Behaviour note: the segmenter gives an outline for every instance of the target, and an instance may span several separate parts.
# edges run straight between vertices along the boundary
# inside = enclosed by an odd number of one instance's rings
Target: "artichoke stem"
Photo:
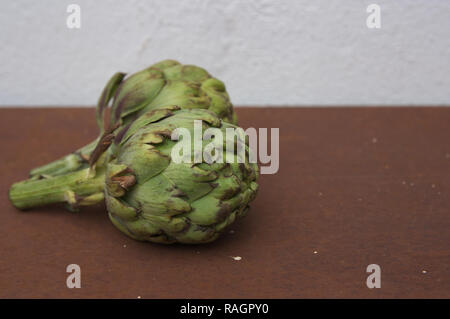
[[[74,152],[67,155],[59,159],[39,167],[35,168],[30,171],[30,177],[39,176],[56,176],[65,174],[86,168],[90,156],[92,152],[95,148],[97,144],[99,139],[97,139]]]
[[[92,205],[102,200],[102,195],[104,187],[104,168],[99,168],[93,176],[89,176],[90,171],[88,167],[81,170],[58,176],[39,179],[39,176],[13,184],[10,189],[9,193],[9,197],[14,206],[20,209],[25,209],[54,203],[65,202],[74,208],[83,205]]]

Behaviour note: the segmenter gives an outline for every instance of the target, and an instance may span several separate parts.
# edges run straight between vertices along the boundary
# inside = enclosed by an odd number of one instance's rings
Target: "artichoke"
[[[91,156],[91,167],[78,170],[62,175],[44,178],[36,176],[28,180],[14,184],[10,190],[10,198],[15,206],[22,209],[40,205],[58,202],[66,202],[73,206],[90,205],[102,200],[104,195],[110,220],[120,231],[137,240],[161,243],[205,243],[215,240],[225,228],[247,212],[249,203],[254,199],[257,191],[258,166],[249,162],[248,140],[243,145],[244,159],[239,152],[239,147],[233,147],[231,151],[227,146],[239,144],[235,136],[229,137],[226,129],[237,129],[236,126],[221,119],[217,113],[199,108],[182,109],[179,105],[166,107],[147,110],[125,126],[117,125],[115,129],[105,131]],[[226,139],[214,139],[214,151],[207,153],[212,141],[202,139],[200,143],[182,163],[173,158],[173,153],[179,143],[171,138],[175,130],[181,128],[191,133],[189,137],[193,139],[196,121],[201,124],[203,129],[214,128]],[[196,160],[199,151],[203,154],[223,154],[223,163],[205,155],[200,161]],[[195,145],[196,141],[192,140],[190,145]]]
[[[125,127],[130,124],[141,115],[151,110],[171,105],[176,105],[184,109],[208,109],[227,122],[236,124],[237,119],[223,82],[213,77],[203,68],[191,65],[183,65],[173,60],[164,60],[128,77],[123,73],[117,73],[109,80],[102,93],[97,104],[97,123],[100,129],[100,135],[105,132],[104,121],[104,113],[112,99],[112,105],[108,128],[115,127]],[[92,161],[90,158],[94,149],[99,141],[99,137],[93,142],[58,160],[34,169],[30,171],[30,176],[41,176],[46,177],[55,176],[87,168]]]
[[[235,151],[227,151],[226,146],[227,139],[223,139],[220,149],[224,152],[225,163],[203,161],[195,164],[193,151],[189,162],[177,163],[171,159],[172,150],[176,142],[171,140],[173,130],[181,127],[191,132],[190,136],[194,136],[194,120],[202,120],[204,130],[210,127],[218,128],[225,136],[227,128],[237,128],[233,125],[223,122],[212,112],[201,110],[185,110],[177,111],[176,107],[150,111],[134,122],[122,138],[116,140],[117,144],[107,164],[105,197],[110,219],[116,227],[131,237],[140,240],[164,243],[180,242],[187,243],[195,243],[208,242],[216,239],[220,232],[237,218],[244,215],[248,208],[248,203],[256,196],[258,170],[257,165],[244,160],[241,164]],[[210,141],[203,141],[202,150],[204,150]],[[248,154],[248,145],[245,152]]]

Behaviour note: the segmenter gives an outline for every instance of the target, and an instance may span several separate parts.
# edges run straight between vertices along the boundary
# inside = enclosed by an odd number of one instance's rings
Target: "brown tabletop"
[[[27,177],[28,170],[65,154],[95,138],[97,133],[93,109],[73,108],[0,109],[0,144],[2,151],[2,173],[0,211],[0,298],[46,297],[53,298],[259,298],[369,298],[450,298],[450,108],[237,108],[240,125],[246,128],[280,128],[280,168],[277,174],[260,176],[260,191],[247,216],[232,226],[233,233],[228,233],[214,243],[201,246],[177,245],[167,246],[134,241],[118,231],[109,221],[103,204],[87,208],[78,213],[69,213],[60,205],[23,212],[16,210],[8,201],[7,192],[11,183]],[[81,289],[69,289],[66,285],[66,266],[77,263],[81,268]],[[369,289],[366,285],[368,264],[378,264],[381,268],[381,289]],[[230,256],[241,256],[242,260],[236,261]]]

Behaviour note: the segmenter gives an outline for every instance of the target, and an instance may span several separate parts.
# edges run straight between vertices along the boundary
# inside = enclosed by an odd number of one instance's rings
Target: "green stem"
[[[81,169],[85,169],[88,165],[88,159],[95,148],[100,138],[97,139],[76,151],[48,164],[35,168],[30,171],[30,177],[39,176],[56,176],[65,174],[76,171]]]
[[[103,200],[104,180],[104,168],[100,167],[97,171],[94,176],[87,176],[91,171],[87,168],[63,175],[40,179],[37,176],[30,179],[13,184],[10,189],[9,193],[9,197],[14,206],[20,209],[25,209],[43,205],[61,202],[67,202],[73,208],[83,205],[91,205]]]

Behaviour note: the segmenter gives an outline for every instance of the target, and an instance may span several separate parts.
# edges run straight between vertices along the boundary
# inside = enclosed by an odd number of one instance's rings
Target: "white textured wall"
[[[235,105],[331,105],[450,104],[450,1],[439,0],[319,1],[296,0],[208,1],[167,0],[155,1],[15,0],[0,2],[0,105],[94,105],[106,80],[116,71],[132,72],[165,58],[177,59],[184,63],[201,65],[225,82]],[[374,2],[381,6],[382,29],[367,29],[366,24],[366,6]],[[67,4],[75,3],[81,6],[82,27],[78,30],[66,28]]]

